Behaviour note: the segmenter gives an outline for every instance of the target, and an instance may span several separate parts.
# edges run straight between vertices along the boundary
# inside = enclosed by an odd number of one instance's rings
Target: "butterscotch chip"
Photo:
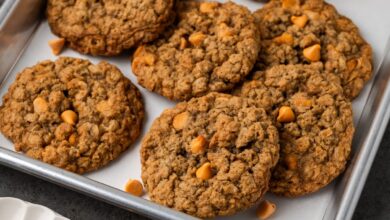
[[[144,64],[144,59],[141,57],[135,57],[132,62],[131,65],[132,70],[133,72],[137,72],[138,71],[140,66],[143,64]]]
[[[295,24],[297,26],[301,28],[303,28],[306,24],[308,21],[308,17],[306,15],[303,15],[299,16],[292,16],[291,18],[291,22]]]
[[[40,97],[38,97],[33,101],[34,111],[37,113],[42,113],[48,111],[49,106],[48,105],[47,101],[44,99]]]
[[[138,54],[133,60],[133,72],[136,76],[140,85],[169,99],[179,101],[188,100],[193,97],[199,97],[211,92],[223,92],[231,90],[234,86],[242,82],[252,69],[256,61],[260,47],[260,34],[255,24],[255,20],[252,14],[248,9],[233,2],[220,3],[216,2],[199,2],[191,1],[177,1],[177,25],[173,25],[158,39],[144,46],[145,52],[153,54],[156,59],[152,65],[139,65]]]
[[[72,134],[72,136],[71,134],[68,140],[68,142],[72,145],[76,144],[77,139],[77,135],[76,134]]]
[[[192,34],[191,34],[189,38],[189,42],[193,45],[196,46],[200,46],[204,40],[205,40],[207,36],[201,32],[197,32]]]
[[[315,192],[327,185],[344,171],[351,149],[351,144],[354,132],[351,102],[344,96],[343,90],[334,74],[327,72],[321,63],[316,63],[309,65],[283,65],[271,67],[265,71],[256,72],[253,76],[253,80],[245,83],[237,92],[238,95],[255,100],[258,105],[264,107],[274,118],[279,131],[280,145],[280,158],[270,182],[270,191],[279,195],[293,197]],[[285,116],[294,113],[295,119]],[[282,109],[284,109],[284,117],[281,117]]]
[[[155,55],[150,54],[146,54],[143,58],[144,58],[146,64],[150,66],[154,64],[156,59],[154,56]]]
[[[143,187],[141,182],[140,181],[131,179],[126,184],[124,190],[129,193],[135,196],[142,196],[143,192]]]
[[[173,119],[173,120],[172,124],[175,129],[180,130],[182,129],[187,125],[190,118],[190,114],[187,112],[183,112],[183,113],[176,115]]]
[[[207,180],[211,178],[212,176],[211,164],[208,162],[204,164],[199,168],[197,169],[196,173],[196,177],[202,180]]]
[[[51,48],[53,54],[55,55],[59,55],[61,52],[65,44],[65,39],[63,38],[59,38],[51,40],[50,39],[49,43],[48,43]]]
[[[133,56],[136,57],[142,54],[145,50],[145,49],[144,45],[142,45],[138,47],[137,48],[134,53]]]
[[[83,173],[94,170],[104,166],[116,158],[132,144],[139,135],[144,115],[144,111],[140,92],[136,88],[116,67],[106,62],[101,62],[95,65],[86,60],[67,57],[62,57],[54,61],[43,61],[31,67],[25,69],[17,75],[15,82],[10,87],[8,93],[4,95],[2,105],[0,109],[0,131],[14,143],[16,150],[34,158],[67,170],[78,173]]]
[[[191,152],[194,153],[200,153],[204,151],[206,147],[207,143],[206,139],[204,137],[200,135],[191,142]]]
[[[187,46],[187,40],[186,39],[182,37],[180,41],[180,49],[182,49],[182,50],[186,48]]]
[[[218,3],[214,2],[204,2],[200,4],[200,12],[205,13],[213,13],[215,8],[218,7]]]
[[[278,162],[278,133],[266,111],[251,100],[229,95],[216,93],[211,93],[205,96],[177,104],[174,108],[164,111],[155,121],[143,140],[141,149],[142,177],[146,191],[152,201],[201,218],[210,218],[220,215],[230,215],[253,206],[265,193],[267,189],[272,167]],[[171,120],[186,112],[192,116],[188,118],[185,129],[177,130],[170,125]],[[194,153],[194,148],[201,149],[202,152]]]
[[[286,8],[285,9],[289,8],[293,8],[299,6],[299,0],[282,0],[282,8]]]
[[[154,64],[156,59],[153,54],[148,53],[144,53],[138,50],[134,53],[139,53],[135,57],[132,62],[132,68],[133,72],[137,72],[142,65],[149,66],[153,65]]]
[[[303,50],[303,56],[308,60],[312,62],[316,62],[320,60],[321,58],[321,46],[319,44],[315,44],[315,45],[308,47]]]
[[[290,107],[286,106],[281,106],[283,107],[280,107],[277,119],[278,122],[288,123],[294,121],[295,119],[295,115],[293,111]]]
[[[276,210],[276,205],[273,203],[267,200],[263,200],[265,201],[261,202],[257,210],[257,215],[260,220],[264,220],[269,218],[269,217],[273,215]]]
[[[351,20],[344,16],[339,14],[336,9],[325,1],[319,0],[274,0],[268,2],[264,7],[254,12],[254,16],[258,19],[258,27],[262,35],[261,48],[256,66],[258,70],[265,70],[273,66],[291,64],[305,64],[313,62],[321,62],[327,71],[335,73],[339,80],[348,99],[352,99],[358,96],[364,85],[370,78],[372,74],[372,50],[370,46],[361,36],[358,28]],[[293,36],[294,41],[281,40],[280,34]],[[351,60],[356,60],[357,64],[351,72],[352,63],[347,62]]]
[[[231,39],[228,37],[232,37],[234,34],[233,30],[225,23],[221,23],[218,28],[218,35],[222,40]]]
[[[283,33],[283,34],[279,36],[274,38],[274,42],[279,43],[277,44],[282,44],[293,45],[294,41],[293,36],[291,34],[287,33]]]
[[[126,0],[106,1],[82,1],[78,0],[74,1],[48,0],[46,13],[51,30],[57,35],[69,42],[70,47],[82,53],[97,55],[104,55],[109,56],[116,55],[139,44],[149,42],[155,39],[169,25],[174,21],[174,0],[154,1],[147,1],[139,2]]]
[[[76,124],[78,116],[77,115],[74,111],[70,110],[67,110],[62,113],[61,112],[61,117],[63,121],[69,124],[74,125]]]

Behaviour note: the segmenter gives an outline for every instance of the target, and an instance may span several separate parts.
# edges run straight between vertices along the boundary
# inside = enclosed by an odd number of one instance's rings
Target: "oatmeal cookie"
[[[253,81],[245,82],[239,94],[244,97],[250,98],[257,101],[258,105],[264,107],[272,115],[278,129],[280,137],[280,159],[274,171],[270,184],[270,191],[280,195],[293,197],[315,192],[328,184],[340,174],[344,169],[351,150],[351,144],[354,132],[351,102],[343,94],[341,86],[337,83],[338,77],[334,75],[324,73],[322,63],[307,65],[285,65],[275,66],[265,71],[256,73]]]
[[[54,62],[50,61],[43,61],[32,67],[24,69],[17,77],[15,82],[11,85],[7,93],[3,98],[3,103],[0,109],[0,129],[3,134],[14,142],[15,149],[24,153],[31,157],[73,172],[82,173],[98,169],[117,157],[132,144],[139,135],[144,115],[142,99],[140,92],[117,68],[104,61],[95,65],[86,60],[67,57],[62,57]]]
[[[279,150],[277,129],[272,123],[265,110],[256,106],[252,100],[219,93],[209,93],[208,95],[185,102],[180,103],[172,109],[164,111],[160,117],[155,120],[150,130],[143,140],[141,151],[142,171],[142,178],[151,200],[169,207],[203,218],[213,217],[219,215],[230,215],[249,207],[261,198],[267,190],[272,168],[277,163]]]
[[[362,89],[366,81],[370,79],[372,72],[372,49],[360,35],[358,29],[351,20],[339,14],[333,6],[321,0],[272,0],[263,8],[254,13],[258,23],[262,36],[262,49],[259,55],[258,63],[257,67],[263,70],[271,66],[282,64],[307,64],[318,61],[323,63],[327,71],[332,72],[339,76],[346,96],[351,99],[357,96]]]
[[[49,24],[53,33],[66,39],[70,47],[82,53],[96,55],[103,55],[110,56],[119,54],[124,50],[128,49],[141,43],[145,43],[155,39],[173,20],[174,16],[173,8],[174,4],[174,0],[152,0],[148,1],[134,0],[53,0],[49,0],[47,6],[47,15]]]
[[[141,46],[135,51],[132,63],[132,69],[140,84],[149,90],[156,92],[172,100],[186,100],[204,95],[209,92],[216,91],[220,92],[231,89],[235,84],[240,83],[251,70],[257,58],[260,46],[259,33],[254,22],[254,18],[249,10],[232,2],[223,3],[209,2],[182,1],[177,4],[178,17],[176,24],[172,26],[155,42]]]

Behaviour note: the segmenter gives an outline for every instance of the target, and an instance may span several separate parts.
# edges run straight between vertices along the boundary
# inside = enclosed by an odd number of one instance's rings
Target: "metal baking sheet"
[[[276,203],[278,210],[271,219],[350,219],[352,215],[388,121],[390,112],[386,111],[390,102],[390,88],[387,81],[390,76],[390,57],[385,57],[387,49],[386,44],[390,31],[390,14],[385,10],[390,6],[390,2],[383,0],[367,0],[344,1],[330,0],[337,8],[339,12],[351,18],[360,28],[362,34],[369,43],[373,45],[375,75],[358,98],[353,102],[355,127],[357,127],[353,145],[353,150],[347,171],[333,183],[316,193],[295,199],[288,199],[267,194],[267,198]],[[192,217],[158,205],[147,200],[147,197],[141,198],[134,197],[122,191],[124,185],[129,178],[140,179],[141,170],[139,157],[140,139],[118,159],[102,169],[82,176],[71,173],[29,158],[21,154],[14,152],[12,143],[0,134],[0,163],[53,182],[132,211],[158,219],[191,219]],[[0,11],[0,97],[5,94],[10,84],[14,81],[16,74],[26,67],[31,66],[42,60],[56,58],[51,52],[47,42],[55,37],[50,31],[47,21],[43,18],[44,4],[42,0],[6,0]],[[144,89],[136,83],[137,81],[131,70],[129,54],[113,58],[85,56],[66,48],[61,55],[90,59],[94,63],[105,60],[119,67],[124,74],[139,87],[144,97],[147,118],[144,123],[142,137],[149,128],[153,120],[166,108],[172,107],[175,103]],[[227,217],[220,217],[220,219],[256,219],[255,208]],[[261,7],[264,3],[248,0],[236,0],[236,2],[246,6],[253,11]]]

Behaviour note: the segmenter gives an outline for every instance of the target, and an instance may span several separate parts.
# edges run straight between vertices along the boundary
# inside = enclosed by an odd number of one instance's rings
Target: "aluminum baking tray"
[[[390,14],[385,10],[390,7],[390,2],[386,0],[362,0],[346,1],[328,0],[342,13],[351,18],[360,27],[362,35],[373,45],[375,74],[362,93],[353,103],[356,132],[353,144],[353,150],[348,168],[344,174],[330,185],[316,193],[295,199],[280,198],[270,194],[265,196],[277,204],[278,209],[272,219],[309,219],[313,220],[328,219],[350,219],[353,213],[389,119],[390,89],[389,83],[390,73],[390,56],[386,54],[390,49],[387,43],[390,32]],[[19,153],[14,152],[12,143],[0,134],[0,163],[101,200],[140,214],[157,219],[196,219],[190,216],[156,204],[147,200],[147,196],[140,198],[129,195],[121,190],[128,179],[133,178],[140,179],[141,172],[139,155],[140,139],[118,159],[105,168],[82,176],[68,172],[44,163],[29,158]],[[42,60],[56,58],[50,51],[47,41],[56,37],[50,32],[48,24],[44,17],[44,0],[5,0],[0,10],[0,98],[5,94],[10,84],[14,81],[16,74],[26,67],[31,66]],[[158,95],[151,93],[137,85],[144,97],[147,116],[142,135],[148,130],[153,120],[166,108],[172,107],[175,103],[169,101]],[[90,59],[94,63],[104,59],[118,66],[125,75],[135,83],[136,79],[131,72],[129,54],[113,58],[84,56],[67,48],[61,55],[77,57]],[[254,208],[235,215],[220,219],[256,219]],[[261,7],[264,3],[248,0],[235,0],[253,11]]]

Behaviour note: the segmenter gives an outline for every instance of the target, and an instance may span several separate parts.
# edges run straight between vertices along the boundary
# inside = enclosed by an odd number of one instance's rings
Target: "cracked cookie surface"
[[[104,61],[95,65],[86,60],[66,57],[61,57],[54,62],[47,60],[25,69],[20,73],[3,98],[3,103],[0,109],[0,130],[7,137],[13,141],[16,150],[24,153],[31,157],[73,172],[82,173],[98,169],[116,158],[133,143],[140,133],[141,125],[144,116],[144,112],[141,94],[135,86],[126,78],[122,74],[119,69]]]
[[[280,138],[280,159],[274,171],[270,184],[270,191],[276,194],[293,197],[315,192],[328,184],[344,171],[351,149],[351,144],[354,132],[351,102],[343,94],[341,86],[337,83],[338,77],[332,74],[325,74],[321,63],[307,65],[282,65],[273,67],[265,71],[255,73],[254,80],[245,83],[237,95],[255,100],[259,106],[263,106],[272,115],[278,129]]]
[[[271,66],[282,64],[307,64],[318,61],[323,63],[326,70],[334,73],[339,76],[346,96],[351,99],[358,96],[364,85],[370,78],[372,73],[372,51],[370,45],[360,36],[358,28],[351,20],[339,14],[333,6],[321,0],[272,0],[261,9],[255,12],[254,14],[258,22],[258,26],[261,31],[262,39],[261,43],[262,49],[259,55],[257,67],[263,70]]]
[[[154,42],[140,47],[135,51],[132,63],[132,69],[140,84],[149,90],[160,94],[172,100],[186,100],[204,95],[210,92],[220,92],[229,90],[242,81],[251,70],[256,60],[260,47],[260,37],[251,12],[247,9],[232,2],[223,3],[211,2],[179,1],[177,5],[178,18],[175,25],[170,27],[161,37]]]
[[[150,0],[146,1],[140,0],[101,0],[97,1],[93,0],[48,0],[47,13],[48,21],[52,31],[57,35],[66,39],[70,47],[84,54],[101,55],[111,56],[120,54],[124,50],[131,48],[141,43],[145,43],[155,39],[173,20],[174,16],[173,8],[174,4],[174,0]]]
[[[267,190],[272,168],[277,163],[279,150],[277,130],[272,123],[265,110],[259,107],[251,100],[224,94],[211,93],[205,96],[180,103],[176,107],[164,111],[160,117],[155,120],[150,130],[143,140],[141,151],[142,171],[142,178],[151,200],[161,204],[198,217],[205,218],[221,215],[230,215],[254,205],[264,194]]]

